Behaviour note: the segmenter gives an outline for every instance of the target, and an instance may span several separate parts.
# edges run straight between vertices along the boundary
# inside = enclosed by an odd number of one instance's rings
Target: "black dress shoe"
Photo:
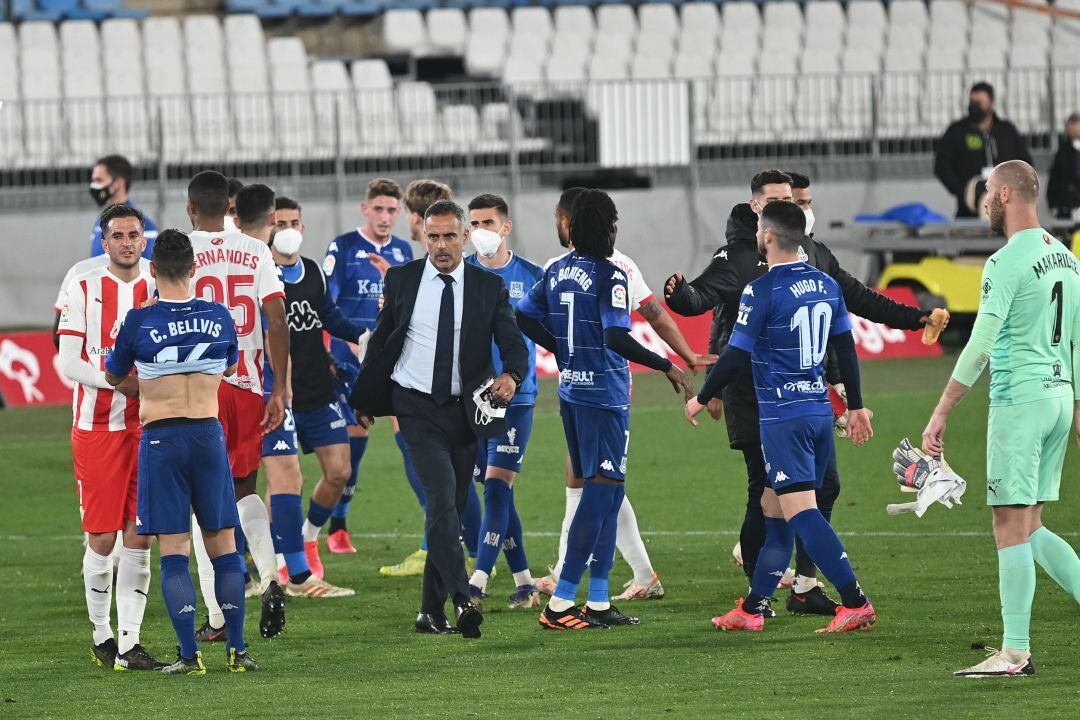
[[[483,621],[483,616],[480,610],[470,602],[465,602],[455,605],[455,610],[457,621],[457,628],[461,633],[464,638],[478,638],[482,636],[479,628]]]
[[[415,632],[422,634],[457,634],[459,630],[450,624],[445,616],[426,613],[419,613],[415,622]]]

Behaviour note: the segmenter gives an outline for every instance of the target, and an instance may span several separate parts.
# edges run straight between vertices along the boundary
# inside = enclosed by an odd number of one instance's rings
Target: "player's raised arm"
[[[532,287],[525,297],[518,304],[515,312],[517,325],[521,332],[537,345],[554,354],[557,350],[557,339],[542,321],[548,310],[545,288],[546,272],[544,277]]]
[[[658,334],[687,365],[690,370],[694,372],[713,364],[717,361],[717,356],[710,354],[701,354],[694,352],[669,313],[665,311],[656,298],[652,297],[639,307],[638,311]]]
[[[283,298],[279,296],[268,299],[261,307],[266,319],[266,329],[268,350],[272,367],[284,377],[286,375],[289,361],[289,332]],[[279,426],[284,419],[284,407],[285,383],[277,383],[266,403],[266,412],[263,419],[264,431],[269,432]]]
[[[698,277],[691,281],[686,281],[681,273],[676,273],[669,277],[664,286],[665,301],[671,310],[683,316],[696,316],[710,311],[722,302],[725,297],[732,297],[738,294],[743,286],[738,269],[725,247],[717,251],[709,265]]]

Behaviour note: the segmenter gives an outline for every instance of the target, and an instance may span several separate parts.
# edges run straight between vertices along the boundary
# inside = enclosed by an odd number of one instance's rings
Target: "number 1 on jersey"
[[[568,355],[574,356],[574,308],[575,296],[573,292],[560,292],[560,304],[567,307],[567,335]]]
[[[1055,318],[1052,335],[1051,345],[1055,347],[1059,345],[1061,340],[1062,332],[1063,298],[1063,282],[1059,280],[1053,285],[1051,296],[1051,301],[1055,306]]]

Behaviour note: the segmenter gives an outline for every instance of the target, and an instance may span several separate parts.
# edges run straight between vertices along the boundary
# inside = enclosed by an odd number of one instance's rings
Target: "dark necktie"
[[[453,279],[450,275],[440,273],[438,277],[444,282],[440,306],[431,391],[433,399],[440,404],[448,402],[451,396],[451,388],[454,347],[454,323],[455,317]]]

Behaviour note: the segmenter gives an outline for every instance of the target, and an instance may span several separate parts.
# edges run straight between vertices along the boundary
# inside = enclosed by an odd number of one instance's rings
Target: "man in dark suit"
[[[429,256],[388,270],[385,278],[384,302],[350,401],[362,424],[369,425],[375,416],[396,416],[427,496],[426,521],[428,552],[423,579],[422,605],[416,621],[416,632],[436,634],[460,633],[465,637],[480,637],[481,612],[469,601],[468,582],[460,539],[461,522],[476,453],[477,440],[505,432],[504,421],[486,414],[474,401],[474,392],[493,376],[492,343],[497,345],[506,371],[494,379],[489,391],[492,403],[505,406],[511,401],[528,369],[527,350],[517,325],[501,277],[462,261],[462,251],[470,233],[463,209],[446,199],[430,205],[424,217],[424,241]],[[444,613],[447,596],[454,602],[457,627],[451,626]]]

